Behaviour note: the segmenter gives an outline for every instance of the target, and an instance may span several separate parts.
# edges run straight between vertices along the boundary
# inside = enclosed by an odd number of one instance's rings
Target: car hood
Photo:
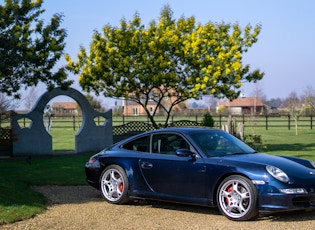
[[[299,178],[305,178],[306,177],[311,178],[315,178],[315,169],[309,164],[310,167],[304,166],[308,164],[306,159],[303,164],[299,163],[291,159],[275,155],[271,155],[262,153],[255,153],[251,154],[241,154],[233,155],[222,157],[218,164],[222,164],[236,167],[241,167],[245,169],[249,167],[251,168],[260,167],[264,167],[268,165],[277,167],[292,177]]]

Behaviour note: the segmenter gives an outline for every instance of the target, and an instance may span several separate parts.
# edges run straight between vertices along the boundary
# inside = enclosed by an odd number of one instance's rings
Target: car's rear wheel
[[[129,199],[128,194],[128,186],[129,188],[128,179],[124,169],[117,165],[111,165],[105,168],[105,169],[102,173],[100,179],[100,188],[102,195],[106,200],[107,202],[117,204],[122,204],[128,202]]]
[[[233,175],[226,178],[222,181],[218,189],[217,194],[217,204],[219,209],[221,213],[229,219],[234,220],[242,221],[243,220],[248,220],[256,218],[258,214],[257,196],[257,191],[255,187],[251,181],[247,178],[242,176],[237,175]]]

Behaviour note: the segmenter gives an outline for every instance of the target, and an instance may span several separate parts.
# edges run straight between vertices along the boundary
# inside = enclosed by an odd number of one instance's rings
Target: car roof
[[[133,139],[145,136],[146,135],[151,135],[157,133],[175,132],[178,133],[185,135],[186,134],[212,130],[215,131],[222,132],[222,130],[208,127],[170,127],[168,128],[164,128],[148,131],[135,135],[120,141],[116,143],[114,143],[115,146],[119,146]]]
[[[217,131],[221,131],[221,130],[213,128],[203,127],[172,127],[168,128],[163,128],[155,130],[153,130],[146,133],[152,133],[167,132],[171,132],[186,133],[190,133],[204,131],[214,130]]]

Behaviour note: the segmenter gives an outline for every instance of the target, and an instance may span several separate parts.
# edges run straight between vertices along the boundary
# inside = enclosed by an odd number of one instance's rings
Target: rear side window
[[[150,152],[150,147],[149,149],[150,143],[150,136],[145,136],[131,141],[123,145],[122,148],[125,149],[136,151],[145,152]]]
[[[167,154],[174,155],[176,154],[176,150],[181,149],[189,149],[189,144],[180,136],[176,134],[154,134],[152,140],[152,152],[154,153]]]

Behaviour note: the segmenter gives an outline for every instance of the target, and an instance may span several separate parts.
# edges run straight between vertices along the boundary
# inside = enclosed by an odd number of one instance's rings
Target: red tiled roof
[[[239,98],[232,100],[234,101],[228,100],[227,100],[223,102],[219,102],[218,106],[233,107],[247,107],[260,106],[264,106],[260,98],[256,97],[247,97],[245,98]]]
[[[76,109],[77,109],[77,102],[53,102],[52,104],[52,108],[62,108],[67,110]]]

